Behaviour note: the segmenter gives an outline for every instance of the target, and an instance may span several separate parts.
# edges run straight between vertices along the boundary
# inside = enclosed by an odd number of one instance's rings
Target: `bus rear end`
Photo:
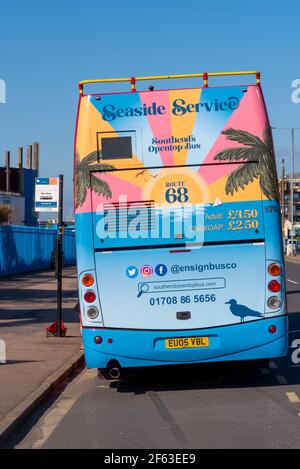
[[[131,91],[119,93],[84,94],[81,86],[76,137],[75,176],[76,231],[78,275],[85,355],[87,367],[105,369],[209,362],[268,359],[287,355],[287,325],[283,255],[274,150],[271,133],[258,76],[256,84],[227,87],[208,87],[207,75],[203,74],[204,86],[186,89],[136,91],[135,79],[131,79]]]

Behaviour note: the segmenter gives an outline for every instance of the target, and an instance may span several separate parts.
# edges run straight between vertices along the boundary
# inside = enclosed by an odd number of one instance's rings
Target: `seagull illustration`
[[[213,207],[217,207],[224,204],[223,203],[219,198],[216,198],[215,203],[214,201]]]
[[[257,311],[255,311],[251,309],[244,305],[238,304],[236,300],[232,299],[227,302],[224,303],[226,304],[230,304],[230,310],[232,314],[241,318],[241,322],[244,322],[245,318],[248,317],[255,317],[260,318],[264,315]]]

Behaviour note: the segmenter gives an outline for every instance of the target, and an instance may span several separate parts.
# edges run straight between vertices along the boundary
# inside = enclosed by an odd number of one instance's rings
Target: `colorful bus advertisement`
[[[87,367],[108,370],[163,365],[266,359],[283,356],[287,354],[287,320],[282,240],[275,159],[272,137],[259,79],[256,84],[220,87],[203,86],[194,88],[137,91],[131,78],[132,91],[85,95],[81,84],[75,147],[75,194],[77,261],[84,347]]]

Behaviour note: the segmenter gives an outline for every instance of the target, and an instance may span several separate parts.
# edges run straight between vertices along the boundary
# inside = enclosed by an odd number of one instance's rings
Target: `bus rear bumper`
[[[215,328],[171,331],[159,331],[83,328],[83,336],[86,364],[88,368],[106,368],[111,361],[117,361],[122,368],[183,364],[253,360],[267,359],[286,356],[288,349],[288,326],[287,315]],[[189,337],[209,337],[209,347],[170,349],[166,349],[166,339],[175,338],[186,338]],[[101,337],[102,341],[99,345],[95,343],[95,337]],[[270,326],[276,326],[276,333],[269,332]]]

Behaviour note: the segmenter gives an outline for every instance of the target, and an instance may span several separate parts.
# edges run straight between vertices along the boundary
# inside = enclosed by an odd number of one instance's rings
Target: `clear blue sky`
[[[102,0],[10,0],[1,3],[0,16],[0,78],[5,80],[7,85],[7,103],[0,106],[0,155],[9,148],[13,153],[20,144],[25,146],[35,140],[41,143],[41,176],[54,176],[60,173],[65,174],[66,182],[65,199],[68,213],[72,203],[72,167],[74,131],[77,101],[77,83],[80,79],[133,75],[189,73],[212,71],[259,69],[262,73],[262,84],[272,125],[280,127],[300,127],[300,104],[293,104],[291,100],[291,82],[300,77],[299,57],[300,41],[299,26],[300,0],[271,1],[209,0],[115,0],[111,2]],[[278,160],[290,154],[288,133],[276,132],[275,140]],[[300,156],[300,130],[296,142]]]

